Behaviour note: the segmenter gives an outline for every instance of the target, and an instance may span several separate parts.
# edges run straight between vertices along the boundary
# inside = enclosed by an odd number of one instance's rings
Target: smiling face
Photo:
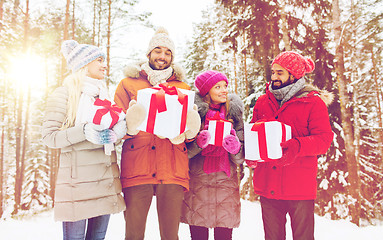
[[[88,76],[92,78],[101,80],[105,78],[106,63],[105,63],[103,58],[101,57],[100,57],[95,60],[91,62],[87,65],[88,71],[87,77]]]
[[[209,90],[208,95],[210,96],[211,102],[211,103],[215,104],[219,104],[224,103],[227,101],[227,93],[228,95],[227,85],[226,81],[223,80],[218,82]]]
[[[294,82],[295,79],[294,78],[287,70],[278,64],[274,63],[276,64],[273,64],[271,69],[272,75],[271,74],[272,88],[274,89],[278,89],[286,86]]]
[[[161,70],[165,69],[169,67],[172,61],[172,53],[169,48],[163,47],[156,47],[150,52],[148,56],[149,60],[149,64],[152,69],[157,70]]]

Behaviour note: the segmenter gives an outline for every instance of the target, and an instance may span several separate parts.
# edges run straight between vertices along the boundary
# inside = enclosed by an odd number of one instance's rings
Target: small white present
[[[118,105],[113,104],[108,100],[96,99],[89,115],[89,119],[90,118],[87,122],[92,122],[95,124],[100,125],[105,129],[110,128],[110,129],[118,122],[124,119],[125,117],[125,113],[121,110],[123,109],[117,106]]]
[[[231,122],[221,119],[216,119],[217,113],[214,118],[210,119],[209,118],[208,130],[210,134],[211,138],[209,142],[209,144],[217,146],[222,146],[223,140],[225,136],[230,135],[230,133],[232,126]]]
[[[193,91],[181,89],[165,84],[160,84],[159,87],[148,88],[137,91],[137,103],[143,105],[147,113],[144,122],[136,129],[151,133],[163,137],[171,139],[176,137],[187,130],[186,123],[188,111],[193,109],[195,94]]]
[[[244,126],[244,137],[245,159],[248,160],[252,160],[260,162],[264,162],[276,160],[281,158],[283,153],[281,148],[280,143],[291,139],[291,128],[289,125],[282,123],[278,121],[261,121],[253,124],[245,123]]]
[[[90,114],[86,118],[90,118],[85,121],[87,122],[91,122],[95,124],[99,125],[103,127],[103,129],[111,129],[116,123],[125,119],[125,114],[120,107],[106,99],[96,99],[93,105],[90,110]],[[115,149],[113,143],[104,145],[104,150],[106,155],[111,155],[111,152]]]

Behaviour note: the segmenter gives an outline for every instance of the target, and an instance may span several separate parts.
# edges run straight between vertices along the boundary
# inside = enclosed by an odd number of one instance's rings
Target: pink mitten
[[[239,151],[241,147],[241,144],[236,134],[234,129],[232,129],[230,133],[231,134],[224,137],[222,145],[223,145],[224,149],[228,152],[232,154],[237,154]]]
[[[203,149],[207,147],[209,142],[211,138],[211,136],[208,130],[202,130],[198,135],[196,139],[196,142],[199,147]]]

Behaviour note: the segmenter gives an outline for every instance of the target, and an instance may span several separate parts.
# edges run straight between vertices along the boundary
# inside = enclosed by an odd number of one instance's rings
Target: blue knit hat
[[[101,50],[101,49],[93,45],[81,44],[74,40],[65,40],[62,44],[61,49],[62,55],[63,53],[65,60],[66,58],[68,68],[74,72],[78,71],[80,69],[85,66],[89,63],[98,58],[101,57],[105,59],[105,55]]]

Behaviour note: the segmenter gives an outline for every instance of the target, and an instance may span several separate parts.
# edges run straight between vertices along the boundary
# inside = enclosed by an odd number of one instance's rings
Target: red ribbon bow
[[[100,124],[103,116],[109,112],[112,119],[112,121],[109,127],[110,128],[114,126],[118,121],[119,117],[119,115],[122,111],[122,108],[119,107],[115,104],[111,105],[113,104],[108,100],[106,99],[102,100],[98,98],[95,101],[93,105],[103,107],[97,110],[93,119],[93,123],[98,124]]]
[[[186,123],[188,104],[188,95],[184,94],[178,89],[174,86],[171,86],[167,83],[163,83],[158,85],[160,86],[151,88],[159,91],[151,95],[150,106],[148,116],[148,120],[146,130],[146,132],[153,133],[157,111],[160,113],[168,110],[165,101],[165,94],[172,95],[177,95],[179,103],[182,105],[182,112],[181,119],[180,134],[184,132],[186,128]]]
[[[208,121],[212,121],[210,120],[216,121],[215,138],[214,145],[217,146],[222,146],[223,141],[223,137],[224,129],[225,122],[231,122],[220,117],[218,110],[215,115],[213,117],[209,118],[207,118]]]

